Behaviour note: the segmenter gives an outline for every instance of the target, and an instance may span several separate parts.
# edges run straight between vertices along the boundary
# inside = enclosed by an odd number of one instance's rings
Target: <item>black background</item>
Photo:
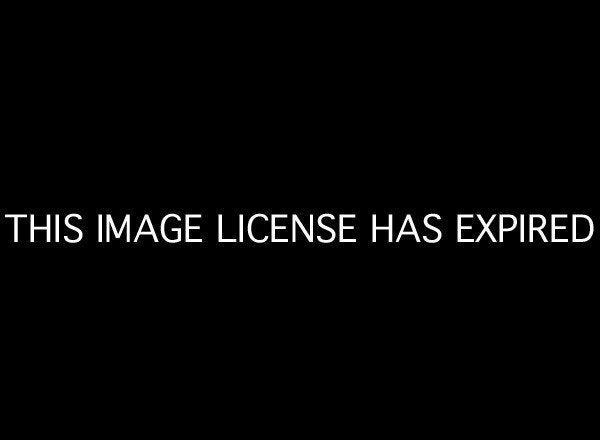
[[[453,219],[457,213],[585,213],[597,219],[593,154],[597,94],[591,30],[580,17],[549,20],[539,15],[451,11],[310,14],[237,10],[218,15],[211,11],[153,15],[120,13],[100,20],[99,12],[63,22],[29,12],[7,34],[3,63],[3,109],[2,212],[42,213],[151,212],[201,213],[209,218],[219,212],[355,212],[361,214],[361,244],[318,247],[271,246],[259,248],[178,247],[14,246],[3,240],[3,324],[11,413],[22,416],[37,408],[53,426],[82,420],[88,426],[108,427],[114,421],[133,420],[135,426],[174,430],[187,421],[203,426],[207,419],[226,429],[273,428],[281,422],[288,433],[328,420],[331,430],[401,428],[407,419],[427,430],[473,428],[481,421],[488,430],[511,429],[515,422],[532,421],[531,427],[573,428],[573,413],[582,421],[588,412],[585,398],[593,392],[593,342],[597,335],[594,275],[597,241],[586,245],[518,246],[461,246],[455,243]],[[444,241],[438,246],[371,247],[365,221],[373,213],[440,213],[447,222]]]

